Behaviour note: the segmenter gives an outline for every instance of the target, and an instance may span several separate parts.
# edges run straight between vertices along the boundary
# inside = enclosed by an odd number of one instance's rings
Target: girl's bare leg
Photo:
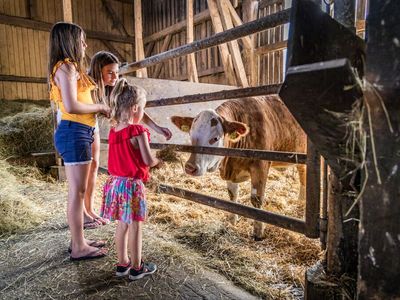
[[[94,135],[94,141],[92,144],[92,161],[90,165],[89,173],[87,181],[87,188],[85,194],[85,199],[84,201],[85,205],[84,210],[84,220],[85,222],[89,221],[93,221],[95,219],[99,219],[103,225],[109,223],[97,214],[94,209],[94,204],[96,184],[97,177],[99,165],[100,153],[100,134],[96,131]]]
[[[94,252],[99,249],[94,247],[89,246],[84,238],[83,227],[83,204],[86,185],[90,164],[83,164],[81,165],[65,166],[66,175],[68,183],[68,195],[67,214],[67,218],[71,234],[71,246],[72,248],[71,257],[78,257],[85,256]]]
[[[131,260],[133,267],[137,269],[140,268],[141,264],[142,256],[142,222],[138,221],[133,221],[129,226],[129,246],[130,250]]]
[[[116,249],[118,261],[119,264],[126,264],[129,262],[128,251],[128,224],[125,223],[119,220],[116,229],[116,234],[115,239]]]

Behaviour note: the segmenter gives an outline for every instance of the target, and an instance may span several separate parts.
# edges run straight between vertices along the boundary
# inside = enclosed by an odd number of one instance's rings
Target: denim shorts
[[[95,127],[93,127],[76,122],[64,120],[61,120],[56,130],[54,137],[55,146],[60,155],[63,159],[65,165],[71,165],[86,164],[91,162],[92,158],[92,144],[94,140],[93,136]]]

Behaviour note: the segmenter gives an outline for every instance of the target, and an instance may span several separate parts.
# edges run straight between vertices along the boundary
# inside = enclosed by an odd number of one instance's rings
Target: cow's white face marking
[[[218,147],[223,147],[224,131],[219,115],[213,110],[205,110],[198,114],[198,115],[193,121],[190,131],[190,137],[193,146]],[[185,166],[185,172],[191,175],[198,176],[204,175],[207,172],[213,172],[218,168],[220,160],[224,157],[213,155],[192,153]]]

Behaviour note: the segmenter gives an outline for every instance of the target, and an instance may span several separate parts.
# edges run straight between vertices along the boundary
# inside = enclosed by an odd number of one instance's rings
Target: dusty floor
[[[224,182],[218,181],[217,173],[201,179],[180,176],[180,164],[170,164],[167,170],[156,171],[148,188],[149,219],[145,226],[143,247],[145,259],[155,262],[160,270],[152,276],[136,282],[114,277],[115,255],[113,241],[114,223],[94,230],[86,230],[87,238],[106,239],[111,252],[108,257],[99,260],[76,263],[70,262],[67,250],[69,235],[65,220],[66,184],[30,180],[24,183],[26,187],[22,192],[28,198],[35,199],[46,213],[46,221],[29,232],[0,237],[0,299],[117,299],[123,297],[139,299],[251,299],[259,297],[265,299],[300,299],[303,295],[302,283],[304,270],[318,259],[319,251],[318,241],[313,241],[296,234],[271,226],[267,226],[268,235],[265,241],[255,243],[252,239],[252,226],[250,221],[242,218],[236,226],[227,225],[224,213],[189,201],[155,193],[152,189],[157,182],[167,182],[193,190],[200,189],[206,194],[212,192],[216,197],[227,198]],[[265,208],[276,211],[286,209],[284,213],[301,218],[303,206],[296,199],[298,186],[295,173],[272,173],[268,184],[269,198]],[[241,200],[246,203],[247,192],[244,184],[240,196]],[[105,177],[101,176],[99,186]],[[281,185],[286,186],[285,190],[281,190]]]

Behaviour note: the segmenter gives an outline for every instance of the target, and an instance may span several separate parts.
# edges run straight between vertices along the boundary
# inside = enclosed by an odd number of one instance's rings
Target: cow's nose
[[[194,175],[197,171],[197,167],[192,165],[191,163],[186,163],[185,166],[185,172],[190,175]]]

